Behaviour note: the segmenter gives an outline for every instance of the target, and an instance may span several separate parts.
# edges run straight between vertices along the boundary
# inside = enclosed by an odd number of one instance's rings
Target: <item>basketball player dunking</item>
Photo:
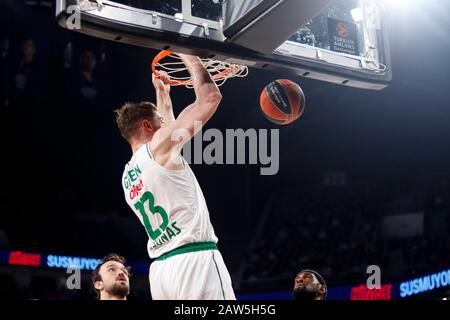
[[[155,259],[150,268],[150,286],[153,299],[181,299],[192,300],[215,299],[235,299],[230,276],[216,245],[218,240],[211,224],[208,209],[201,189],[194,174],[179,152],[188,139],[178,139],[180,132],[189,132],[189,140],[208,121],[215,112],[221,100],[220,91],[206,70],[198,57],[179,54],[192,77],[196,100],[188,106],[175,118],[173,114],[167,75],[162,74],[160,78],[154,78],[153,83],[156,90],[157,106],[149,102],[144,102],[135,104],[127,103],[121,109],[116,110],[118,126],[122,135],[131,146],[133,155],[125,167],[122,182],[127,202],[143,224],[149,236],[148,251],[151,258]]]

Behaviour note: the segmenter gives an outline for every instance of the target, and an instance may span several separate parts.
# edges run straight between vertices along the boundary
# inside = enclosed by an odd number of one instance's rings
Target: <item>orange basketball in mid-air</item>
[[[263,90],[260,97],[260,106],[265,116],[271,121],[277,124],[285,125],[291,123],[300,117],[304,110],[305,104],[305,97],[303,92],[299,85],[287,79],[278,79],[268,84]]]

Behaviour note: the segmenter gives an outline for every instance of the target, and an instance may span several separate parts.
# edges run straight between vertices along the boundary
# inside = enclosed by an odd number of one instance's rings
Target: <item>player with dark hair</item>
[[[111,253],[104,257],[92,273],[92,284],[97,294],[96,298],[99,300],[126,300],[130,290],[129,279],[131,275],[130,270],[131,268],[126,266],[126,262],[125,258],[115,253]]]
[[[326,283],[324,279],[318,272],[313,270],[306,269],[299,272],[295,278],[294,283],[293,295],[295,300],[299,301],[310,300],[325,300],[327,292],[327,288]]]

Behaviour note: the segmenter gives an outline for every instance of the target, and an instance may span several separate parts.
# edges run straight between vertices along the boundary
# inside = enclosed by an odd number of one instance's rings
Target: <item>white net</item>
[[[248,67],[246,66],[229,63],[211,59],[201,59],[202,62],[206,69],[218,86],[223,85],[229,78],[242,78],[248,76]],[[187,68],[177,55],[171,54],[166,57],[167,61],[160,61],[155,64],[155,69],[158,71],[165,71],[169,76],[171,80],[170,84],[174,86],[185,86],[189,88],[194,87],[190,76],[187,71]]]

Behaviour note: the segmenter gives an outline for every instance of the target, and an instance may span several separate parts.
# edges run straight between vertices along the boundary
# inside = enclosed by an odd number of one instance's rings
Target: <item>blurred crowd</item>
[[[320,271],[331,285],[340,285],[362,282],[367,278],[366,269],[369,265],[380,265],[384,279],[397,280],[447,267],[450,263],[448,253],[450,249],[450,239],[448,235],[450,226],[449,176],[436,177],[418,178],[409,183],[384,181],[364,184],[354,184],[305,190],[298,190],[294,193],[284,191],[273,195],[275,201],[262,231],[254,240],[250,248],[249,257],[244,270],[241,284],[243,288],[275,289],[288,286],[292,277],[301,268],[313,268]],[[401,217],[412,213],[423,214],[423,220],[412,234],[406,235],[401,225],[393,235],[386,232],[386,217],[393,216]],[[404,223],[408,225],[408,216]]]

